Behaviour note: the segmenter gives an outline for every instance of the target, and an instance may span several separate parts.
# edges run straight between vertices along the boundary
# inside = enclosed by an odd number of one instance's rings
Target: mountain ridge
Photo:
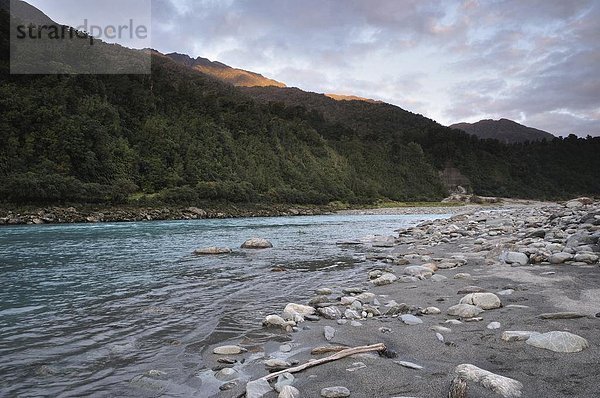
[[[448,127],[464,131],[481,139],[496,139],[502,142],[511,143],[533,141],[551,140],[557,137],[548,132],[523,125],[509,119],[503,118],[498,120],[486,119],[473,123],[456,123]]]
[[[201,57],[193,58],[188,55],[179,53],[163,54],[176,62],[198,71],[239,87],[258,86],[258,87],[265,86],[286,87],[286,85],[273,79],[268,78],[258,73],[232,67],[223,63],[216,61],[210,61],[209,59]]]

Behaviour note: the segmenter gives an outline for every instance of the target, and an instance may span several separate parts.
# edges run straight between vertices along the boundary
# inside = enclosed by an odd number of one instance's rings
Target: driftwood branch
[[[449,398],[461,398],[466,397],[466,382],[471,381],[477,383],[486,388],[500,395],[505,398],[516,398],[521,397],[523,385],[518,381],[507,377],[501,376],[479,368],[470,364],[463,364],[456,367],[455,372],[457,375],[452,384]]]
[[[386,346],[382,343],[372,345],[349,348],[327,357],[308,362],[300,365],[267,375],[261,378],[268,381],[275,378],[284,373],[295,373],[323,364],[335,361],[352,355],[370,352],[382,352],[386,350]]]

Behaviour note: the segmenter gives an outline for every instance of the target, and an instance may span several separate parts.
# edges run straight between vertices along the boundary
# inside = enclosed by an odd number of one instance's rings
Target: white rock
[[[531,336],[540,334],[541,333],[530,331],[506,331],[501,335],[501,339],[504,341],[510,342],[515,341],[523,341],[528,340]]]
[[[302,304],[289,303],[284,309],[285,314],[286,313],[297,313],[303,316],[306,315],[310,315],[315,314],[316,310],[315,308],[311,306],[301,305]]]
[[[487,329],[494,330],[499,329],[501,326],[502,325],[498,322],[492,322],[487,325]]]
[[[423,366],[418,365],[414,363],[406,361],[395,361],[398,365],[411,369],[418,370],[422,370],[423,368]]]
[[[246,388],[246,398],[261,398],[273,391],[268,381],[261,378],[257,380],[247,383]]]
[[[506,252],[504,256],[504,261],[508,264],[513,264],[526,265],[529,263],[529,259],[526,254],[519,252]]]
[[[247,350],[243,348],[236,345],[225,345],[227,346],[222,346],[214,348],[213,353],[219,355],[235,355],[240,354],[247,351]]]
[[[402,321],[403,322],[408,325],[415,325],[422,324],[423,322],[421,319],[413,315],[409,314],[403,314],[405,315],[401,315],[400,318]]]
[[[294,387],[289,385],[287,385],[282,388],[278,398],[300,398],[300,391]]]
[[[469,304],[474,305],[482,309],[487,310],[491,309],[500,308],[502,304],[498,296],[492,293],[473,293],[465,295],[460,301],[460,304]]]
[[[483,310],[476,306],[464,303],[453,306],[448,309],[448,315],[457,316],[464,318],[471,318],[476,316],[480,314]]]
[[[392,283],[398,279],[394,274],[390,273],[384,273],[383,275],[378,278],[371,281],[374,285],[379,286],[387,285]]]
[[[348,397],[350,396],[350,392],[346,387],[336,386],[337,387],[333,387],[323,388],[321,391],[321,396],[325,398],[341,398]]]
[[[334,328],[329,326],[325,326],[324,329],[324,336],[327,341],[331,341],[334,337],[336,332]]]
[[[435,307],[428,307],[423,310],[422,311],[423,314],[428,315],[433,315],[440,314],[441,312],[441,310],[439,308]]]
[[[422,279],[430,277],[433,275],[433,271],[429,268],[421,266],[407,266],[402,272],[406,275],[417,277]]]
[[[570,353],[579,352],[589,347],[587,340],[577,335],[568,332],[560,331],[554,331],[546,333],[533,335],[525,342],[529,345],[539,348],[547,349],[555,352]]]

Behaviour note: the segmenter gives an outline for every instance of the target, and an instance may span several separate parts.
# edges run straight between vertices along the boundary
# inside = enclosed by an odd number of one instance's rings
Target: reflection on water
[[[395,229],[438,216],[368,216],[331,215],[323,216],[81,225],[5,227],[0,229],[0,332],[0,396],[146,396],[168,391],[168,396],[201,396],[196,375],[202,368],[200,355],[204,346],[224,339],[246,337],[259,341],[263,335],[258,326],[266,314],[280,311],[287,302],[305,300],[316,287],[351,285],[363,280],[360,246],[346,247],[335,245],[335,241],[357,239],[376,234],[392,235]],[[276,247],[263,251],[245,251],[237,248],[232,255],[209,257],[191,256],[192,250],[207,246],[225,246],[238,248],[245,239],[254,236],[267,237]],[[134,378],[152,369],[160,369],[168,374],[162,385],[148,386]],[[286,272],[270,272],[275,267],[285,268]]]

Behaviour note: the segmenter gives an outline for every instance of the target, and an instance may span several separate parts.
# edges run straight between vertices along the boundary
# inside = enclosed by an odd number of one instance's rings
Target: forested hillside
[[[322,96],[313,103],[295,99],[262,97],[249,89],[243,91],[153,52],[152,75],[9,75],[8,15],[2,11],[0,29],[0,201],[19,204],[76,203],[171,203],[192,205],[204,201],[305,203],[322,204],[330,201],[367,202],[382,198],[408,201],[441,199],[447,193],[438,173],[448,165],[456,166],[469,179],[475,192],[482,194],[532,197],[561,197],[600,192],[599,162],[600,140],[571,138],[545,143],[507,146],[496,141],[480,141],[466,134],[445,128],[430,120],[387,104],[373,104],[361,101],[338,101]],[[117,50],[121,56],[136,59],[138,52],[107,46],[103,50],[112,57]]]

